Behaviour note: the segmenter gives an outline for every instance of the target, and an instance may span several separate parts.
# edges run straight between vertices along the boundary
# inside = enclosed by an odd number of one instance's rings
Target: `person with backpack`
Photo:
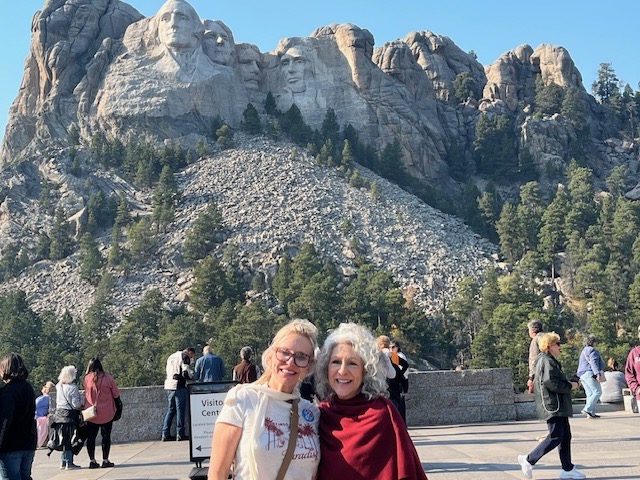
[[[257,380],[258,374],[257,366],[250,361],[253,354],[253,349],[249,346],[245,346],[240,351],[241,362],[234,367],[233,372],[232,380],[241,383],[251,383]]]

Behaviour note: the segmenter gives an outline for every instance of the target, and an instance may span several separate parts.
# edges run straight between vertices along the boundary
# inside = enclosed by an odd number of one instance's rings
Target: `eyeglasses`
[[[307,367],[311,360],[310,356],[302,352],[294,352],[287,349],[282,348],[278,347],[273,347],[276,353],[276,357],[279,361],[286,362],[292,357],[293,357],[295,365],[301,368]]]

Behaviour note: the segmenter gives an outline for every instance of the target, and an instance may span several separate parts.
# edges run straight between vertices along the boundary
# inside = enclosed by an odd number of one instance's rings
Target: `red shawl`
[[[321,417],[319,431],[320,435],[321,457],[318,471],[317,480],[427,480],[419,458],[400,414],[390,401],[381,397],[370,400],[360,394],[350,400],[341,400],[335,397],[320,404]]]

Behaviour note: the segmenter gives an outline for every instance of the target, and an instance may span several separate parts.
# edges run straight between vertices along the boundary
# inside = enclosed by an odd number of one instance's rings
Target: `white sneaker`
[[[571,471],[566,471],[562,470],[559,476],[560,479],[585,479],[586,475],[578,470],[574,467]]]
[[[530,464],[527,460],[527,456],[525,455],[519,455],[518,458],[518,462],[521,466],[521,470],[524,475],[527,479],[531,479],[533,478],[532,473],[533,465]],[[583,477],[560,477],[563,478],[585,478]]]

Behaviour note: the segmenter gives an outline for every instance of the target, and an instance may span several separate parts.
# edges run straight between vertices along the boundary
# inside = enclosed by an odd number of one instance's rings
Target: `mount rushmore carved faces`
[[[280,65],[284,78],[285,88],[289,90],[293,93],[301,93],[306,90],[305,75],[306,70],[308,69],[309,63],[306,53],[301,47],[296,46],[287,49],[280,59]]]
[[[205,30],[203,42],[203,50],[211,60],[215,63],[223,65],[230,65],[232,61],[232,55],[235,45],[231,30],[220,20],[205,20],[204,25]]]
[[[236,52],[238,64],[238,70],[242,79],[244,82],[247,89],[252,90],[258,90],[260,78],[260,69],[261,55],[257,46],[250,44],[240,44],[236,46]]]
[[[173,54],[184,53],[188,54],[193,53],[200,43],[204,29],[199,19],[198,15],[191,5],[184,1],[180,0],[168,0],[160,9],[155,18],[157,25],[157,35],[160,42]]]

